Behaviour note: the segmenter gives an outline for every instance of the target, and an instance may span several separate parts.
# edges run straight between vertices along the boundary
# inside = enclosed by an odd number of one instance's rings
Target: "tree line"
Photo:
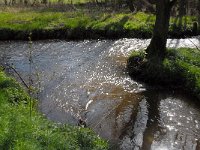
[[[110,8],[117,11],[126,8],[128,8],[131,12],[144,11],[155,13],[155,5],[151,5],[154,4],[155,4],[155,0],[1,0],[1,4],[12,6],[16,5],[31,6],[39,5],[52,6],[53,4],[72,5],[90,6],[90,9],[94,8],[92,7],[106,8]],[[172,14],[176,15],[175,14],[179,11],[179,15],[184,15],[188,14],[189,15],[193,15],[197,14],[198,10],[199,10],[200,0],[178,0],[178,1],[172,10]]]

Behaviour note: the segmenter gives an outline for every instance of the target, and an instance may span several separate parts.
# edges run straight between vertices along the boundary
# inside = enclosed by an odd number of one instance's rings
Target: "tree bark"
[[[186,7],[187,1],[185,0],[180,0],[179,3],[179,16],[181,17],[185,15],[186,15]]]
[[[165,56],[166,52],[166,47],[168,32],[169,28],[170,14],[171,9],[176,0],[171,1],[169,0],[157,0],[156,3],[156,20],[152,38],[150,44],[147,49],[147,58],[149,59],[154,58],[158,58],[162,60]]]
[[[127,5],[128,5],[131,12],[135,12],[135,7],[133,3],[133,0],[126,0]]]
[[[200,0],[198,2],[198,27],[200,31]]]
[[[183,20],[182,20],[184,15],[186,15],[186,0],[180,0],[179,3],[179,14],[178,16],[179,20],[178,25],[180,28],[183,24]]]

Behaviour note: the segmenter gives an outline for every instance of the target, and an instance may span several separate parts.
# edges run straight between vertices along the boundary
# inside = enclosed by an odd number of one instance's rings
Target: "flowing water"
[[[102,137],[109,140],[112,149],[133,150],[137,150],[141,149],[146,150],[150,149],[155,150],[177,150],[181,149],[188,150],[200,150],[200,105],[196,103],[194,98],[183,92],[150,87],[142,83],[132,80],[128,75],[126,71],[126,61],[129,54],[132,50],[137,50],[145,48],[149,43],[150,40],[130,39],[119,39],[121,40],[79,41],[61,41],[57,40],[49,41],[39,41],[29,44],[26,42],[0,42],[0,63],[5,65],[6,63],[14,66],[17,71],[27,83],[32,78],[34,86],[38,87],[39,109],[48,118],[56,122],[67,123],[76,125],[81,117],[86,122],[87,126],[91,128]],[[168,47],[191,47],[200,46],[200,38],[196,37],[192,39],[168,40]]]

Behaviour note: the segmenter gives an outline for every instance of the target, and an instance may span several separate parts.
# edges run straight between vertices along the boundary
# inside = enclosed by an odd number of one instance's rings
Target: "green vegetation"
[[[19,9],[19,11],[11,9],[4,9],[0,14],[0,40],[10,40],[19,39],[26,40],[31,31],[33,40],[37,39],[58,38],[72,39],[95,38],[113,38],[128,37],[149,38],[151,37],[154,24],[155,20],[155,16],[151,14],[147,14],[142,12],[137,12],[136,14],[128,13],[120,13],[100,12],[96,10],[91,11],[93,12],[88,12],[84,10],[75,11],[67,12],[56,12],[52,9],[46,9],[42,11],[32,10],[24,10]],[[170,32],[173,36],[181,36],[185,33],[188,34],[192,34],[192,26],[194,21],[196,21],[196,17],[185,17],[185,20],[187,20],[187,26],[180,31],[176,25],[174,25],[174,19],[171,19],[171,23]]]
[[[52,3],[58,3],[71,4],[71,0],[50,0],[47,2]],[[73,4],[81,4],[91,2],[88,0],[72,0]],[[35,0],[29,0],[28,2],[32,4],[34,1]],[[4,0],[0,0],[0,3],[4,4]],[[16,0],[16,3],[20,3],[20,1]],[[35,1],[38,3],[39,3],[39,1]]]
[[[87,3],[90,1],[88,0],[72,0],[73,5],[74,4],[78,4]],[[71,0],[62,0],[63,3],[67,4],[71,4]],[[59,0],[50,0],[49,2],[55,3],[59,3]],[[60,2],[61,2],[61,1],[60,0]]]
[[[65,150],[86,149],[93,149],[97,150],[103,149],[107,149],[108,146],[106,142],[102,140],[93,133],[90,129],[78,127],[74,127],[67,125],[54,123],[46,119],[33,108],[30,117],[30,103],[31,99],[24,91],[16,81],[11,78],[6,76],[1,70],[0,72],[0,149],[3,150],[15,149],[16,150],[32,150],[61,149]]]
[[[190,91],[200,99],[200,51],[197,49],[184,48],[180,48],[178,49],[168,49],[167,52],[166,58],[158,64],[158,61],[153,61],[155,60],[148,61],[145,56],[146,56],[145,51],[136,52],[134,51],[131,55],[128,61],[128,68],[130,75],[147,82],[150,83],[170,86],[171,82],[177,86],[182,86],[186,88],[186,90]]]

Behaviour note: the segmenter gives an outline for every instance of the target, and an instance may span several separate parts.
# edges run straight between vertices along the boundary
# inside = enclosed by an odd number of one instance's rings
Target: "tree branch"
[[[15,72],[22,82],[27,89],[29,89],[29,87],[21,76],[16,69],[12,66],[8,64],[6,64],[7,66]]]

